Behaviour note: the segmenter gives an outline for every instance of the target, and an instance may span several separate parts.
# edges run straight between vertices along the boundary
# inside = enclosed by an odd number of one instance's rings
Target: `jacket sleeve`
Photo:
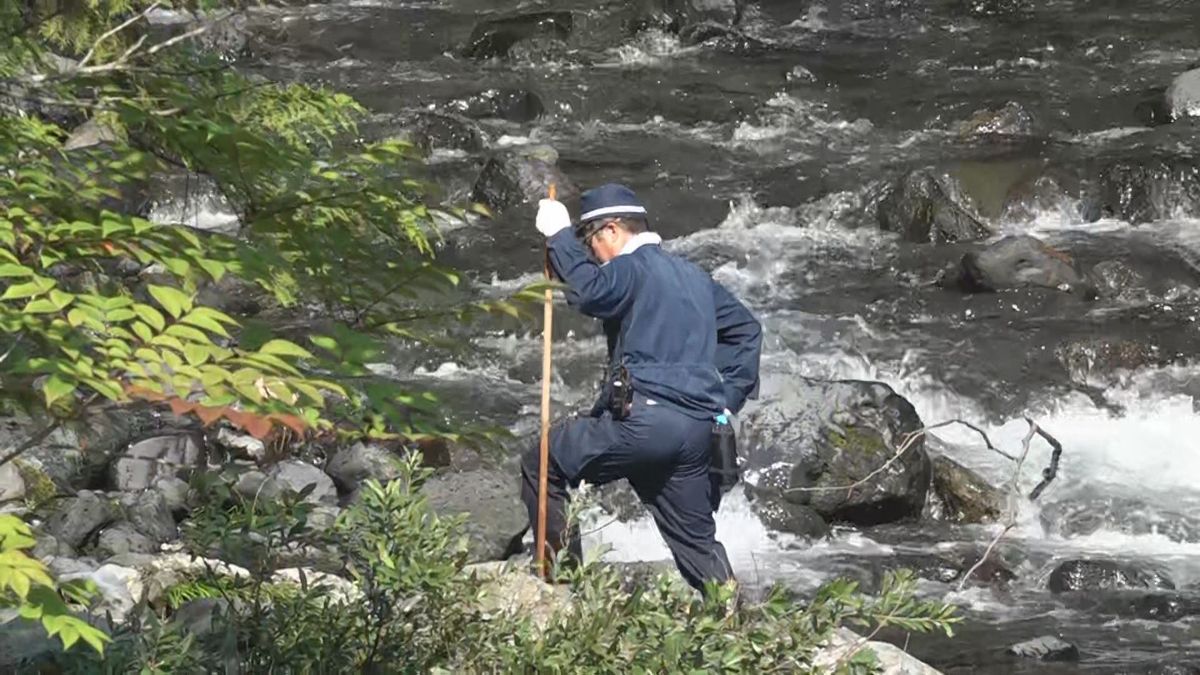
[[[588,316],[603,319],[619,317],[626,309],[636,285],[635,270],[630,256],[619,256],[606,265],[601,266],[589,258],[582,245],[568,228],[547,239],[547,248],[551,264],[554,270],[567,286],[566,298],[569,304]]]
[[[717,367],[722,377],[727,406],[732,413],[739,413],[748,398],[757,398],[759,384],[759,371],[762,340],[761,326],[748,309],[720,284],[713,280],[713,288],[716,313],[717,340],[716,355]]]

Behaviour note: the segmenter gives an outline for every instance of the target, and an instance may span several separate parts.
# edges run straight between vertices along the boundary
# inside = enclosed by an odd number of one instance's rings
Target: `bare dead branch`
[[[1049,485],[1057,476],[1059,463],[1063,449],[1061,443],[1043,429],[1038,426],[1037,433],[1053,447],[1050,463],[1042,472],[1043,479],[1032,491],[1029,496],[1030,501],[1036,500]]]
[[[977,426],[957,418],[930,425],[910,433],[901,444],[891,458],[881,466],[863,478],[850,485],[839,486],[800,487],[786,489],[784,493],[803,492],[851,491],[866,484],[889,468],[914,446],[916,441],[933,430],[956,424],[960,424],[973,430],[983,438],[987,448],[1015,462],[1019,459],[996,447],[985,432]]]
[[[1016,463],[1013,474],[1009,482],[1009,491],[1010,497],[1007,517],[1005,525],[993,538],[978,561],[965,573],[959,581],[957,590],[961,592],[975,573],[989,558],[994,549],[1006,534],[1016,527],[1019,515],[1020,491],[1019,485],[1022,467],[1029,453],[1033,437],[1040,432],[1039,426],[1031,419],[1025,418],[1030,427],[1022,442],[1022,452]]]
[[[147,16],[147,14],[162,5],[158,2],[154,2],[143,11],[101,35],[92,45],[88,51],[80,61],[76,68],[78,70],[84,70],[88,63],[94,56],[99,45],[106,40],[128,27]]]

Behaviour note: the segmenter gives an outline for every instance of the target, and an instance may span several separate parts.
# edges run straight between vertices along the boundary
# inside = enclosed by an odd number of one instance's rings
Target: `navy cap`
[[[594,188],[583,193],[580,202],[581,210],[579,230],[584,231],[591,222],[604,218],[616,218],[622,216],[635,216],[646,218],[647,212],[632,190],[623,185],[610,183]]]

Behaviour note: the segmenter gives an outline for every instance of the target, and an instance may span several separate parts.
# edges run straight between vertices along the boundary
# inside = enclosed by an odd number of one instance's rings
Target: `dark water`
[[[1059,560],[1074,557],[1118,558],[1162,565],[1180,588],[1200,583],[1199,417],[1194,413],[1197,288],[1200,284],[1200,210],[1185,202],[1145,224],[1087,218],[1074,183],[1093,181],[1106,162],[1147,163],[1160,156],[1191,158],[1200,147],[1195,124],[1150,125],[1163,88],[1200,58],[1200,3],[1189,0],[928,0],[798,2],[766,0],[748,6],[741,39],[690,47],[660,32],[632,36],[623,27],[630,3],[369,0],[261,11],[254,16],[262,28],[255,66],[274,77],[305,79],[349,90],[374,111],[370,134],[398,132],[404,113],[439,108],[491,88],[534,92],[547,111],[534,121],[480,120],[490,146],[545,142],[560,152],[560,166],[581,186],[620,180],[639,192],[670,247],[704,264],[755,308],[768,328],[763,404],[789,405],[786,382],[795,374],[884,380],[909,398],[927,423],[959,415],[978,420],[1010,450],[1019,446],[1025,413],[1035,417],[1067,446],[1060,479],[1000,549],[1020,577],[1009,591],[967,590],[927,581],[921,591],[962,604],[971,619],[956,640],[914,638],[908,648],[945,672],[1156,673],[1200,661],[1200,633],[1193,619],[1142,621],[1122,608],[1122,598],[1057,598],[1046,591],[1045,577]],[[964,248],[906,244],[876,228],[872,200],[904,170],[929,166],[954,175],[976,208],[1001,233],[1029,232],[1072,254],[1082,265],[1119,259],[1146,276],[1146,292],[1093,302],[1056,292],[1018,292],[968,297],[931,286],[934,274]],[[721,533],[741,569],[806,588],[837,573],[867,577],[896,559],[979,549],[992,529],[915,526],[840,534],[814,548],[773,538],[737,500],[721,513]],[[422,354],[400,364],[479,418],[527,431],[535,426],[541,340],[534,334],[497,330],[474,337],[480,353],[449,364]],[[533,228],[531,207],[449,232],[445,256],[468,271],[478,293],[500,293],[537,278],[541,238]],[[541,9],[572,10],[575,28],[569,41],[500,61],[478,62],[460,55],[473,27],[485,17]],[[588,399],[602,350],[595,325],[559,311],[554,396],[557,411]],[[1127,340],[1155,347],[1166,365],[1113,374],[1059,358],[1063,345],[1085,339]],[[978,110],[1018,102],[1033,118],[1031,133],[1013,138],[960,137],[955,126]],[[1002,652],[1009,643],[1056,632],[1081,648],[1080,664],[1017,663]],[[465,200],[485,153],[437,152],[434,175],[445,200]],[[998,480],[1011,469],[968,436],[947,431],[934,445]],[[661,556],[652,530],[627,528],[604,538],[625,558]],[[1062,179],[1048,193],[1027,187],[1049,167]],[[1043,466],[1047,449],[1036,445],[1029,464]]]

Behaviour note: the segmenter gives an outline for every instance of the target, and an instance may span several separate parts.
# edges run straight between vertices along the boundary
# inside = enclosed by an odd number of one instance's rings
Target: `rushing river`
[[[1200,3],[1193,0],[767,0],[747,6],[739,39],[693,47],[657,30],[633,35],[621,25],[626,3],[353,0],[258,12],[254,21],[271,29],[253,60],[270,76],[325,83],[350,91],[371,108],[375,130],[388,131],[406,112],[439,109],[488,89],[531,91],[545,108],[534,120],[480,120],[489,148],[544,142],[559,151],[561,168],[582,187],[619,180],[641,194],[669,248],[697,260],[751,305],[767,328],[763,398],[772,398],[796,375],[880,380],[908,398],[926,423],[957,417],[977,421],[1002,448],[1019,450],[1028,414],[1066,447],[1058,479],[998,548],[1019,579],[1006,591],[922,582],[922,594],[961,604],[970,618],[957,639],[915,638],[908,648],[945,672],[1184,673],[1200,661],[1200,619],[1151,620],[1103,598],[1073,599],[1047,592],[1046,575],[1063,558],[1111,558],[1158,566],[1172,578],[1186,603],[1200,583],[1200,436],[1197,301],[1200,282],[1200,204],[1176,203],[1150,223],[1091,217],[1072,194],[1039,193],[1014,210],[1002,207],[1011,187],[1032,167],[1053,164],[1086,179],[1098,158],[1118,156],[1134,163],[1164,154],[1191,156],[1200,146],[1193,124],[1150,125],[1145,102],[1200,59]],[[873,199],[900,171],[925,165],[954,173],[999,233],[1029,233],[1086,261],[1122,260],[1144,272],[1154,293],[1089,301],[1067,294],[1020,292],[969,296],[930,285],[937,270],[962,250],[904,243],[875,225]],[[736,493],[719,513],[719,532],[740,575],[754,583],[781,580],[803,591],[842,573],[864,579],[896,557],[977,550],[996,529],[930,524],[836,531],[829,540],[812,546],[767,532]],[[541,336],[535,331],[478,333],[478,354],[451,363],[414,356],[405,367],[481,419],[529,432],[537,423]],[[446,258],[468,271],[478,291],[497,294],[538,278],[541,245],[527,208],[447,232]],[[544,9],[574,11],[573,35],[562,49],[524,51],[505,61],[474,61],[461,54],[473,27],[486,16]],[[603,349],[597,327],[570,315],[560,308],[554,391],[556,411],[590,399]],[[1079,338],[1127,340],[1158,347],[1172,364],[1113,374],[1065,367],[1057,348]],[[589,546],[612,545],[611,559],[666,559],[668,554],[649,521],[607,525],[589,537]],[[955,126],[982,108],[996,109],[1012,101],[1032,117],[1029,134],[1000,141],[961,137]],[[929,449],[952,455],[999,484],[1012,466],[964,430],[938,430]],[[438,150],[433,171],[447,201],[466,199],[482,153]],[[1057,633],[1081,649],[1077,665],[1017,661],[1003,654],[1007,644]],[[1035,484],[1050,448],[1034,441],[1025,482]]]

